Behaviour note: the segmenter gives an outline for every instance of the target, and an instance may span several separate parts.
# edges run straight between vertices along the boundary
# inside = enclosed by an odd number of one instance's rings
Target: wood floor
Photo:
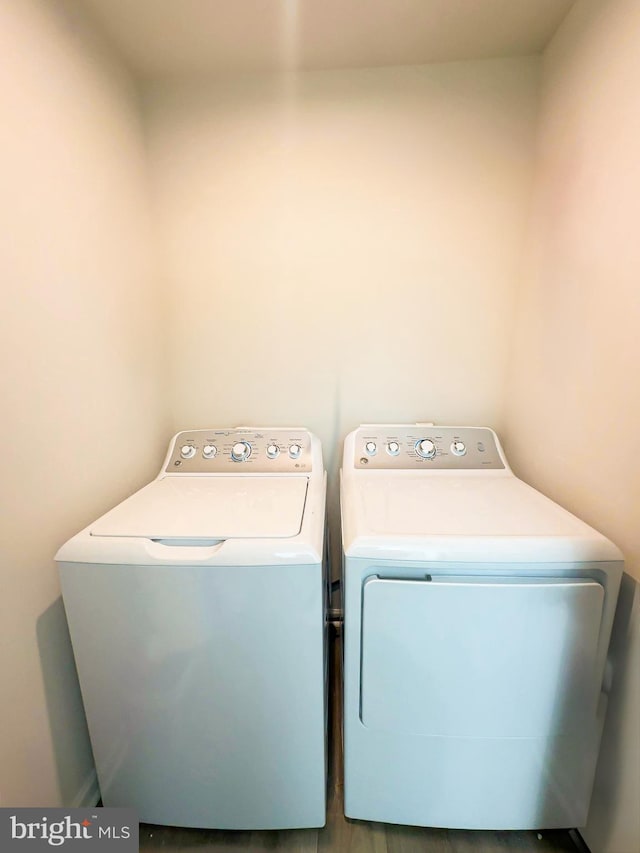
[[[341,728],[341,640],[336,636],[332,648],[332,700],[330,720],[330,755],[327,823],[323,829],[276,831],[232,831],[187,829],[140,824],[140,850],[151,851],[235,851],[239,853],[257,853],[274,850],[296,853],[324,853],[328,851],[339,853],[441,853],[528,853],[574,853],[578,850],[567,831],[529,832],[486,832],[416,828],[387,824],[347,820],[343,813],[343,788]]]

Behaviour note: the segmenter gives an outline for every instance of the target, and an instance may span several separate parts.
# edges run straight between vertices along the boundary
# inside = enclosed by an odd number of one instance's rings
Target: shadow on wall
[[[37,639],[51,736],[59,787],[61,804],[66,807],[92,806],[96,804],[99,796],[93,758],[72,647],[62,598],[58,597],[39,617],[36,624]]]

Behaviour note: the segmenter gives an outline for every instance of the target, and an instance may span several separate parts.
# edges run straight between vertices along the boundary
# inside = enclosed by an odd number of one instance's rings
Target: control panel
[[[359,469],[407,469],[438,470],[505,469],[493,432],[489,429],[481,427],[443,427],[418,425],[412,426],[380,426],[373,425],[360,427],[355,433],[355,453],[354,466]]]
[[[311,436],[306,430],[276,428],[261,430],[234,428],[235,429],[201,430],[179,433],[175,438],[165,470],[168,473],[303,473],[312,471]]]

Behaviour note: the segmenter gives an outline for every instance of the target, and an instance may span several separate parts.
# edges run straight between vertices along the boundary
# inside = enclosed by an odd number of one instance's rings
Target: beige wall
[[[640,793],[640,607],[634,578],[640,579],[640,538],[632,515],[640,492],[640,470],[629,449],[640,426],[640,397],[633,373],[639,357],[638,157],[640,138],[635,97],[640,51],[629,34],[640,25],[638,4],[586,0],[578,4],[546,53],[535,192],[516,325],[511,333],[515,281],[530,194],[538,89],[538,59],[518,59],[395,69],[312,73],[295,78],[236,78],[217,85],[156,86],[145,106],[162,282],[154,276],[137,100],[129,79],[68,4],[0,0],[0,123],[2,138],[0,382],[3,405],[0,440],[9,451],[3,464],[1,654],[4,701],[0,710],[0,805],[75,804],[89,797],[94,776],[52,556],[69,535],[154,474],[171,428],[260,421],[308,424],[323,438],[330,467],[336,468],[343,434],[362,420],[425,420],[492,424],[503,431],[514,468],[527,479],[606,533],[624,549],[629,564],[615,638],[617,674],[587,837],[594,853],[635,853],[640,833],[636,804]]]
[[[1,529],[0,662],[3,695],[0,705],[0,806],[77,804],[91,795],[93,768],[53,561],[58,546],[80,527],[149,478],[158,466],[168,435],[160,387],[158,301],[151,263],[144,160],[135,96],[127,78],[80,21],[59,3],[3,0],[0,4],[0,151],[0,208],[2,309],[0,313],[0,444],[3,448],[0,524]]]
[[[514,273],[519,254],[530,187],[539,62],[534,58],[387,69],[307,73],[290,77],[238,77],[217,83],[157,85],[147,104],[150,155],[163,255],[172,297],[169,328],[174,426],[249,423],[306,424],[320,435],[331,465],[338,457],[344,432],[365,421],[497,422],[501,408]]]
[[[523,285],[514,332],[514,348],[505,402],[507,450],[516,472],[612,538],[625,552],[627,571],[615,632],[616,676],[589,823],[583,834],[594,853],[635,853],[640,847],[640,614],[637,587],[640,576],[640,465],[636,448],[640,425],[640,284],[640,242],[637,231],[640,214],[640,118],[637,95],[640,82],[640,3],[615,0],[585,0],[578,2],[554,38],[544,58],[539,143],[532,219],[523,267]]]

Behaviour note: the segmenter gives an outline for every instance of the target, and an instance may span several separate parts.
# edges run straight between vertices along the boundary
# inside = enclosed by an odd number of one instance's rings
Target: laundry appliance
[[[326,629],[327,577],[323,558],[326,484],[320,442],[302,428],[242,428],[184,431],[174,437],[157,478],[67,542],[57,553],[63,595],[104,806],[134,806],[141,822],[227,829],[317,827],[325,823],[327,667]]]
[[[610,541],[513,475],[494,432],[484,427],[363,426],[346,437],[341,482],[344,603],[344,732],[345,810],[348,817],[393,823],[471,829],[522,829],[583,826],[586,821],[610,682],[607,652],[622,570],[622,555]]]

